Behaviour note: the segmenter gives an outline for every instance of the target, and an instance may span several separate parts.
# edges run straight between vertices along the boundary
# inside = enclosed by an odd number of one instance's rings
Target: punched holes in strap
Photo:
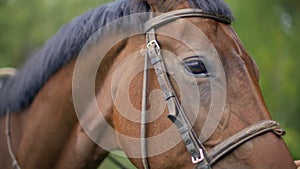
[[[165,100],[166,101],[168,101],[170,98],[175,97],[175,94],[169,82],[168,81],[167,73],[162,59],[160,55],[157,53],[152,53],[154,48],[150,48],[152,49],[149,49],[149,56],[151,60],[151,62],[155,69],[156,74],[158,78],[159,83],[164,94]],[[156,54],[158,55],[155,55]]]
[[[169,115],[168,116],[168,117],[176,126],[177,127],[180,134],[185,144],[188,151],[192,157],[192,162],[194,163],[198,163],[204,160],[204,154],[202,149],[200,147],[199,149],[195,147],[195,145],[192,140],[190,133],[190,129],[186,124],[185,126],[177,116]]]

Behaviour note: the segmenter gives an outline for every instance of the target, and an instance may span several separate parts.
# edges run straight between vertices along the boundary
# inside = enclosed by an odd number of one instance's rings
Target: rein
[[[12,165],[14,169],[20,169],[20,167],[13,152],[12,147],[11,135],[10,120],[10,111],[8,110],[6,111],[5,122],[5,132],[7,145],[8,151],[12,161]],[[7,67],[8,68],[1,68],[0,71],[0,78],[8,76],[12,76],[16,74],[17,70],[16,69]],[[0,85],[0,92],[3,85],[3,81]]]
[[[164,62],[164,60],[161,53],[159,44],[156,38],[155,29],[177,19],[187,17],[199,17],[213,19],[225,24],[229,24],[232,22],[228,17],[206,13],[199,9],[182,9],[162,14],[154,18],[151,16],[150,20],[144,25],[147,39],[144,74],[144,84],[147,80],[147,60],[149,59],[155,70],[158,81],[161,89],[164,94],[165,99],[169,112],[168,118],[176,125],[188,152],[191,156],[192,161],[195,165],[195,169],[211,169],[212,166],[228,153],[234,150],[241,145],[255,137],[268,132],[272,132],[279,136],[281,136],[285,134],[277,122],[270,120],[266,120],[258,122],[242,130],[220,143],[210,150],[207,151],[193,129],[182,107],[170,81]],[[143,103],[141,129],[143,129],[141,133],[142,159],[144,168],[146,169],[150,168],[147,159],[147,155],[145,138],[146,138],[145,125],[146,113],[145,98],[146,84],[143,87]]]
[[[11,135],[10,122],[11,124],[10,119],[10,112],[11,111],[7,110],[6,115],[5,126],[5,130],[7,146],[9,153],[10,156],[12,161],[12,165],[14,169],[21,169],[17,160],[13,152],[12,147]]]

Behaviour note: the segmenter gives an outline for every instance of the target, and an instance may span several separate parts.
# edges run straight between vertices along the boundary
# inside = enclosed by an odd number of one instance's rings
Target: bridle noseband
[[[213,19],[226,24],[230,24],[231,20],[230,18],[223,16],[206,13],[199,9],[182,9],[179,10],[168,12],[155,17],[151,17],[149,21],[144,24],[145,28],[144,29],[146,33],[147,43],[147,51],[145,57],[144,79],[142,109],[141,132],[141,145],[143,166],[147,169],[150,168],[147,160],[146,132],[146,96],[148,59],[150,60],[155,70],[160,87],[164,95],[169,112],[168,118],[175,124],[189,153],[190,153],[193,163],[196,164],[195,168],[200,169],[210,169],[219,159],[246,142],[257,136],[268,132],[272,132],[280,136],[284,134],[284,131],[282,130],[277,122],[270,120],[266,120],[258,122],[244,129],[225,140],[207,152],[203,144],[199,139],[192,127],[176,95],[167,73],[163,58],[161,53],[159,44],[156,38],[155,28],[161,27],[165,24],[180,18],[189,17],[199,17]]]

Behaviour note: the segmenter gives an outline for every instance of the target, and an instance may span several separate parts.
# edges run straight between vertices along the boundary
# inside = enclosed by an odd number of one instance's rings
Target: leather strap
[[[8,110],[6,111],[5,128],[6,139],[8,151],[12,161],[12,167],[15,169],[21,169],[14,153],[13,154],[12,145],[11,135],[10,120],[10,111]]]
[[[195,133],[179,102],[168,76],[166,68],[161,54],[160,47],[157,41],[156,42],[155,31],[153,27],[147,34],[148,39],[147,50],[147,54],[155,70],[159,84],[161,89],[164,94],[167,105],[169,110],[168,118],[175,124],[179,131],[185,144],[188,151],[191,155],[193,163],[197,163],[202,166],[201,169],[210,169],[210,166],[209,166],[205,156],[206,152],[202,144]]]
[[[166,13],[164,13],[160,15],[155,17],[148,21],[144,24],[144,30],[145,32],[149,32],[152,28],[156,28],[175,20],[180,19],[178,18],[193,17],[199,17],[213,19],[226,24],[231,24],[231,22],[232,22],[230,18],[226,16],[214,14],[211,14],[204,12],[200,9],[192,8],[188,8],[190,9],[182,9],[173,11]]]
[[[12,161],[12,167],[15,169],[20,169],[20,167],[15,155],[13,152],[12,147],[11,133],[10,120],[10,112],[7,108],[5,120],[5,130],[6,140],[8,151]],[[17,69],[9,67],[4,67],[6,68],[0,68],[0,79],[7,76],[12,76],[16,74],[17,70]],[[2,84],[0,84],[0,89],[1,91]]]
[[[252,139],[260,135],[264,134],[268,132],[272,132],[277,135],[279,136],[283,136],[285,134],[284,130],[280,128],[279,123],[276,122],[271,120],[265,120],[258,122],[242,130],[230,137],[225,140],[210,150],[207,155],[209,163],[211,166],[215,164],[219,159],[239,146]]]

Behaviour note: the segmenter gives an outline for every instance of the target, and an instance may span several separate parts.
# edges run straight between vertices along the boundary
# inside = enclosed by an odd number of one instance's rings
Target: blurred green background
[[[299,119],[300,115],[300,27],[300,0],[252,0],[245,1],[229,0],[225,0],[231,7],[235,16],[234,27],[249,53],[253,56],[260,68],[260,83],[266,103],[274,119],[281,123],[282,127],[288,132],[284,138],[292,154],[295,159],[300,159],[300,123]],[[0,67],[10,66],[17,67],[21,65],[27,57],[38,50],[61,26],[90,8],[96,7],[108,1],[106,0],[4,0],[0,0]],[[110,168],[114,166],[108,160],[99,168]]]

